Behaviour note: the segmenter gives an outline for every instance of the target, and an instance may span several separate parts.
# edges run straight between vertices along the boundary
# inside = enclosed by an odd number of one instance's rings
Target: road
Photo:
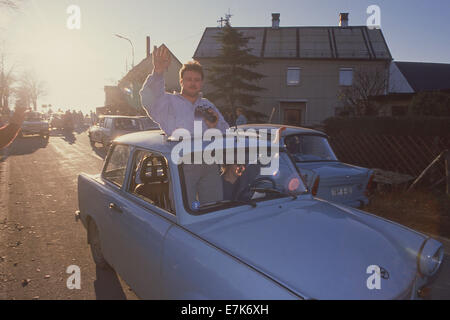
[[[104,148],[91,148],[86,132],[78,132],[72,135],[52,134],[47,144],[38,137],[28,137],[16,140],[0,162],[0,299],[138,299],[126,283],[115,272],[97,269],[92,259],[89,247],[86,241],[86,232],[81,223],[74,220],[74,212],[78,209],[77,196],[77,177],[80,172],[95,174],[100,172],[105,152]],[[430,299],[450,299],[450,241],[442,240],[446,248],[446,257],[440,273],[433,286]],[[65,272],[70,265],[77,265],[81,271],[81,289],[67,289],[67,280],[71,275]]]
[[[94,149],[90,146],[86,133],[79,132],[70,135],[52,134],[47,144],[39,137],[27,137],[17,140],[9,147],[6,160],[2,163],[0,211],[0,299],[138,299],[129,287],[113,272],[96,269],[86,239],[86,232],[81,223],[74,220],[74,212],[78,209],[77,196],[77,177],[80,172],[95,174],[100,172],[105,152],[102,148]],[[70,265],[80,266],[81,275],[81,289],[68,289],[66,282],[71,275],[65,272]]]

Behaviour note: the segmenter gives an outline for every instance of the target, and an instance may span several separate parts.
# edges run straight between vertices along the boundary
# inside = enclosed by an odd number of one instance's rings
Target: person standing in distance
[[[198,62],[194,61],[184,64],[179,73],[179,80],[181,89],[181,93],[174,93],[172,94],[165,92],[164,73],[169,67],[171,63],[171,56],[169,51],[164,45],[158,48],[155,46],[152,54],[153,66],[153,72],[147,78],[140,92],[142,104],[149,117],[153,119],[168,136],[171,136],[174,130],[181,128],[187,129],[192,135],[193,133],[195,120],[202,121],[202,126],[203,132],[210,128],[216,128],[224,133],[230,127],[217,108],[208,100],[202,97],[201,91],[203,86],[204,75],[202,66]]]
[[[244,114],[243,108],[239,107],[236,110],[236,115],[237,117],[236,122],[236,126],[243,125],[247,124],[247,119]]]

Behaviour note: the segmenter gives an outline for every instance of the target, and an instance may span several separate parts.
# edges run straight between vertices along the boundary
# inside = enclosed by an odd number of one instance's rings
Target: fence
[[[443,151],[450,148],[450,136],[414,136],[410,135],[406,136],[375,134],[363,134],[347,133],[341,131],[330,135],[330,142],[338,158],[343,162],[370,168],[375,168],[407,174],[416,177]],[[436,166],[434,174],[438,174],[441,178],[445,176],[445,165],[443,161]]]

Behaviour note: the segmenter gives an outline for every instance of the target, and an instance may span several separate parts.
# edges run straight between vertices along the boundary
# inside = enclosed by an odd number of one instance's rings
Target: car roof
[[[114,115],[100,115],[99,118],[128,118],[133,119],[148,118],[145,116],[130,116]]]
[[[122,144],[132,145],[139,148],[148,149],[152,150],[157,151],[165,155],[170,155],[173,149],[181,140],[173,140],[166,135],[162,130],[146,130],[148,131],[143,131],[126,134],[119,137],[114,140],[116,142]],[[205,141],[203,142],[208,144],[211,142]]]
[[[286,136],[294,134],[310,134],[323,136],[327,137],[326,133],[317,130],[301,127],[292,126],[277,124],[245,124],[247,125],[242,125],[238,126],[238,128],[247,129],[253,128],[258,130],[261,129],[267,129],[269,130],[273,129],[277,130],[281,128],[287,128],[283,131],[282,136]]]

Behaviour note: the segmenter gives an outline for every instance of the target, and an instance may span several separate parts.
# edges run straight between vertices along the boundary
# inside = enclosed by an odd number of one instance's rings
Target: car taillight
[[[369,179],[365,192],[365,196],[367,196],[368,197],[371,193],[373,186],[374,174],[372,174]]]
[[[315,180],[313,187],[311,191],[312,195],[315,196],[317,195],[320,181],[320,176],[318,176]]]

